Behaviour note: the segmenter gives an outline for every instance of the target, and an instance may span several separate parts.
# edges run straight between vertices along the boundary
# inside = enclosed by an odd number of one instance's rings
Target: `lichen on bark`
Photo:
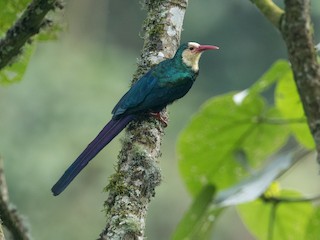
[[[162,139],[164,132],[164,126],[160,121],[148,116],[141,116],[141,118],[129,124],[125,131],[125,135],[122,141],[122,148],[118,157],[118,163],[115,174],[111,177],[110,182],[106,189],[109,193],[107,200],[105,202],[105,209],[107,217],[106,227],[100,235],[100,239],[144,239],[145,225],[146,217],[149,203],[155,195],[155,188],[161,183],[161,172],[158,160],[161,154],[160,148]],[[180,37],[184,15],[187,5],[187,0],[178,1],[158,0],[148,0],[144,2],[144,7],[148,12],[143,25],[144,37],[144,45],[138,63],[137,71],[134,74],[132,83],[146,72],[154,65],[164,60],[173,56],[180,42]],[[160,113],[167,117],[166,109]]]

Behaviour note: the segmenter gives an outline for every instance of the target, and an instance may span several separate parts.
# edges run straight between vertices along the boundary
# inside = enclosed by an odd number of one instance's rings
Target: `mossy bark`
[[[106,227],[100,235],[100,239],[110,239],[114,240],[127,239],[144,239],[146,217],[149,203],[155,195],[155,188],[161,183],[161,172],[158,161],[161,154],[160,149],[164,126],[160,121],[148,116],[142,116],[139,120],[135,121],[128,126],[125,132],[125,136],[122,143],[122,149],[118,157],[119,159],[116,172],[111,178],[109,185],[105,188],[109,193],[107,200],[105,202],[105,209],[107,217]],[[144,6],[148,13],[143,25],[144,35],[144,44],[138,64],[138,68],[133,78],[133,83],[154,65],[164,60],[173,56],[180,42],[180,37],[184,15],[187,5],[187,0],[175,1],[161,0],[146,0]],[[167,112],[164,110],[161,114],[167,118]]]

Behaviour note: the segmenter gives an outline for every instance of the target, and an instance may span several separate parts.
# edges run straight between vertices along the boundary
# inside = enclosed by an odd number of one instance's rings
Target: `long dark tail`
[[[133,115],[129,115],[117,120],[111,119],[108,123],[97,136],[86,148],[72,164],[65,172],[55,185],[51,188],[52,194],[56,196],[60,194],[71,182],[88,163],[116,136],[125,128],[127,124],[136,117]]]

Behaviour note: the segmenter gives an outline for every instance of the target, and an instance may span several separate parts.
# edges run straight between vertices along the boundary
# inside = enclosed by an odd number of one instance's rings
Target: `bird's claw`
[[[160,121],[164,128],[166,128],[168,125],[168,117],[163,115],[163,114],[160,113],[162,112],[150,112],[150,115]]]

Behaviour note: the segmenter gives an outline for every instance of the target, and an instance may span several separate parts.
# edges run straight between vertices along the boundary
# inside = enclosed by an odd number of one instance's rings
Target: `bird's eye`
[[[189,47],[190,52],[191,51],[194,50],[194,47]]]

